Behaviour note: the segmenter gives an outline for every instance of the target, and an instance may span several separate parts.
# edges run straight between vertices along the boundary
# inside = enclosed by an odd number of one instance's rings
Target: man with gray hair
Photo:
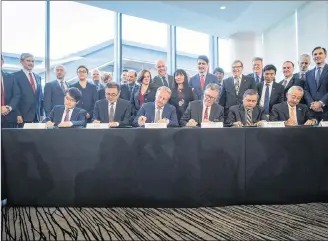
[[[176,109],[175,107],[167,103],[171,96],[171,92],[170,87],[162,86],[157,89],[155,100],[155,102],[144,103],[139,110],[133,122],[133,126],[140,127],[145,125],[145,123],[166,123],[170,127],[178,127],[179,125],[177,118]]]
[[[206,86],[202,100],[198,100],[190,102],[185,112],[181,118],[180,122],[181,126],[186,126],[191,127],[200,126],[202,122],[224,122],[224,108],[217,103],[216,102],[217,98],[219,94],[219,88],[220,90],[219,84],[211,83]]]
[[[64,66],[63,65],[59,65],[54,68],[54,71],[56,75],[56,80],[51,81],[45,84],[44,91],[44,108],[46,116],[47,118],[54,106],[59,105],[64,105],[64,101],[65,93],[69,86],[67,82],[65,80],[66,71]]]
[[[153,85],[156,87],[165,86],[171,88],[173,87],[174,80],[173,76],[167,74],[167,67],[164,60],[157,60],[155,64],[156,70],[157,68],[158,75],[153,78]]]
[[[231,126],[241,127],[244,126],[259,126],[264,122],[262,121],[267,121],[267,118],[262,107],[258,106],[257,105],[258,99],[259,97],[257,91],[253,89],[249,89],[247,90],[246,90],[243,96],[243,104],[232,106],[230,107],[227,120],[227,124]]]
[[[92,75],[91,73],[93,82],[96,86],[97,90],[98,91],[103,88],[106,87],[101,83],[100,78],[101,80],[101,71],[100,73],[99,69],[96,69],[92,70]]]
[[[255,79],[256,84],[260,83],[260,82],[264,81],[263,70],[263,58],[259,57],[254,57],[252,61],[253,71],[253,73],[248,74],[248,77],[251,77]]]
[[[41,83],[41,77],[32,71],[34,67],[34,56],[29,53],[22,53],[20,57],[20,62],[24,68],[19,71],[14,73],[15,78],[19,87],[21,95],[20,101],[16,110],[17,118],[17,122],[19,125],[19,127],[23,127],[24,123],[29,123],[38,122],[42,121],[44,117],[43,104],[43,95]]]
[[[287,97],[287,101],[277,104],[273,106],[272,111],[270,115],[270,121],[284,121],[286,126],[307,125],[316,125],[317,121],[310,113],[308,107],[304,104],[299,103],[302,98],[304,94],[303,88],[299,86],[293,86],[288,90]]]
[[[308,54],[302,54],[298,62],[299,68],[299,72],[294,74],[294,77],[298,79],[301,79],[304,83],[306,79],[306,74],[309,69],[311,62],[311,56]]]

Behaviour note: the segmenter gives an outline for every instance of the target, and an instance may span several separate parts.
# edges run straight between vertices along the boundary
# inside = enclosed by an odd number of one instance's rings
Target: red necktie
[[[29,80],[32,87],[32,89],[35,95],[36,90],[34,80],[32,74],[33,73],[29,73],[29,77],[30,79]]]
[[[305,80],[305,77],[304,79],[305,75],[303,72],[301,75],[301,79],[304,80]]]
[[[200,80],[201,88],[204,89],[205,80],[204,79],[204,75],[201,75]]]
[[[5,106],[5,96],[2,82],[1,80],[1,106]]]
[[[70,110],[68,109],[66,109],[66,114],[64,120],[65,122],[70,120],[69,116]]]
[[[204,115],[204,120],[208,120],[208,107],[206,107]]]

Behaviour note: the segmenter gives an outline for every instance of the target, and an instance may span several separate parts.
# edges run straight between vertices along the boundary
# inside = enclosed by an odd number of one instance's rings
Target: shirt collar
[[[272,86],[274,81],[273,81],[270,83],[269,84],[270,88]],[[264,83],[264,87],[265,86],[268,84],[266,82],[262,82]]]
[[[293,74],[291,77],[287,78],[284,79],[287,80],[288,83],[293,77]]]
[[[108,101],[110,100],[107,100],[108,102],[108,106],[111,106],[113,104]],[[113,103],[114,108],[115,107],[117,102],[117,101]]]
[[[28,75],[30,74],[28,73],[32,73],[32,71],[28,71],[23,68],[24,69],[22,69],[25,74]]]
[[[199,73],[199,77],[201,77],[203,74],[204,78],[206,78],[207,72],[203,72],[205,73]]]
[[[318,67],[320,67],[322,71],[323,67],[324,69],[325,63],[320,64],[322,65],[316,66],[316,71]]]
[[[296,106],[292,107],[290,106],[288,102],[287,103],[289,109],[293,109],[293,107],[296,111]]]

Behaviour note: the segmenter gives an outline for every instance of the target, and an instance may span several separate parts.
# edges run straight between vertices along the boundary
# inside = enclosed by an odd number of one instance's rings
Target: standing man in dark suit
[[[258,94],[256,90],[252,89],[247,89],[249,90],[246,90],[243,96],[243,104],[241,105],[237,105],[230,107],[228,117],[227,124],[238,127],[247,126],[259,126],[264,122],[262,121],[267,121],[268,119],[264,113],[264,109],[261,107],[257,106],[258,98]]]
[[[44,108],[46,116],[48,116],[55,105],[63,105],[64,103],[64,99],[65,93],[69,86],[64,79],[65,79],[66,72],[64,67],[63,65],[59,65],[54,68],[54,70],[57,79],[52,81],[45,84],[44,91]]]
[[[24,68],[20,71],[13,73],[19,87],[21,96],[18,106],[15,112],[17,113],[17,122],[19,125],[19,127],[23,127],[23,123],[29,123],[38,122],[42,121],[44,117],[43,104],[43,93],[41,83],[41,77],[32,71],[34,67],[34,56],[29,53],[22,53],[20,57],[20,62]]]
[[[58,105],[54,107],[47,118],[42,122],[47,124],[48,127],[58,126],[59,127],[85,127],[86,123],[86,111],[82,109],[76,107],[77,103],[81,100],[82,94],[80,90],[74,87],[65,90],[64,105]]]
[[[287,101],[277,104],[273,106],[272,111],[270,115],[270,121],[285,121],[285,126],[308,125],[313,125],[317,123],[317,120],[312,117],[307,106],[303,104],[300,104],[300,100],[302,99],[304,92],[302,87],[298,86],[293,86],[288,90],[287,97]]]
[[[224,108],[216,103],[217,98],[219,94],[219,89],[220,89],[218,85],[213,83],[209,83],[206,87],[204,94],[203,100],[198,100],[190,102],[184,114],[180,120],[181,126],[186,126],[191,127],[200,126],[202,122],[224,122]]]
[[[328,119],[328,65],[326,61],[327,52],[325,48],[320,47],[316,47],[312,52],[312,56],[315,63],[316,67],[306,73],[306,78],[304,91],[305,93],[305,98],[306,102],[315,118],[319,121],[323,119]]]
[[[249,77],[253,77],[255,80],[256,84],[260,84],[259,83],[264,81],[263,70],[263,59],[259,57],[254,57],[252,61],[253,69],[253,73],[248,74],[247,76]]]
[[[246,76],[242,74],[243,70],[243,63],[239,60],[237,60],[233,62],[232,67],[232,72],[233,76],[228,78],[223,81],[222,90],[220,95],[219,104],[225,108],[225,117],[227,117],[229,109],[231,106],[238,105],[242,104],[244,92],[248,89],[256,89],[256,85],[255,81],[253,77]]]
[[[130,70],[129,72],[128,70],[127,77],[128,83],[121,85],[120,92],[120,98],[126,100],[131,101],[132,93],[134,93],[135,89],[141,88],[139,87],[141,86],[136,83],[137,75],[136,71],[132,70]]]
[[[14,75],[5,73],[1,70],[1,128],[16,128],[17,126],[17,115],[15,115],[15,110],[17,107],[20,100],[20,91],[16,81],[14,77]],[[1,57],[1,66],[3,66],[4,62],[2,54]]]
[[[218,80],[218,84],[220,87],[220,91],[221,93],[222,83],[223,85],[224,74],[224,70],[222,68],[218,67],[214,69],[213,74],[216,75],[216,76]]]
[[[157,89],[156,95],[155,102],[144,103],[139,110],[133,122],[133,126],[138,127],[144,126],[146,122],[147,123],[166,123],[168,127],[178,127],[179,125],[176,112],[176,108],[168,103],[171,95],[171,89],[165,86],[162,86]]]
[[[156,68],[158,73],[153,79],[153,85],[156,87],[165,86],[171,88],[173,87],[173,83],[174,81],[173,76],[167,74],[167,67],[164,60],[158,60],[155,65]]]
[[[191,88],[193,88],[195,92],[197,95],[197,99],[201,100],[203,98],[204,94],[204,90],[206,86],[210,83],[213,83],[218,84],[218,80],[216,76],[215,75],[208,72],[208,68],[209,60],[207,56],[203,55],[200,55],[197,60],[199,73],[190,78],[189,84]]]
[[[304,86],[306,78],[306,74],[310,66],[311,62],[311,56],[307,54],[302,54],[300,57],[299,62],[298,60],[299,68],[300,72],[294,74],[294,77],[302,80],[303,82],[303,86]]]
[[[285,78],[281,81],[278,83],[284,86],[284,101],[288,100],[287,99],[287,93],[289,89],[293,86],[299,86],[303,88],[304,86],[304,82],[298,78],[293,75],[294,70],[294,66],[293,62],[289,61],[287,61],[283,63],[283,73]]]
[[[106,87],[101,83],[100,79],[101,73],[98,69],[94,69],[92,72],[92,76],[93,84],[96,85],[97,91],[98,91],[103,88]]]
[[[264,67],[264,82],[262,82],[257,86],[259,97],[259,105],[264,108],[264,112],[268,118],[272,108],[274,104],[282,103],[284,96],[284,88],[282,85],[275,82],[274,81],[276,73],[276,67],[273,65],[268,65]]]
[[[120,85],[114,82],[111,82],[106,85],[105,89],[106,99],[98,100],[95,105],[94,112],[93,123],[108,123],[109,127],[128,126],[131,124],[131,104],[129,101],[119,98],[120,94]]]

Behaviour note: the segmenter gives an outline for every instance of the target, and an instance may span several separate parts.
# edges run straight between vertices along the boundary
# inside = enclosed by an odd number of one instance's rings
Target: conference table
[[[322,201],[328,200],[328,128],[321,127],[295,128],[178,128],[156,129],[135,128],[87,129],[2,129],[2,158],[4,181],[8,197],[8,205],[15,206],[117,207],[193,207],[250,204],[280,204]]]

